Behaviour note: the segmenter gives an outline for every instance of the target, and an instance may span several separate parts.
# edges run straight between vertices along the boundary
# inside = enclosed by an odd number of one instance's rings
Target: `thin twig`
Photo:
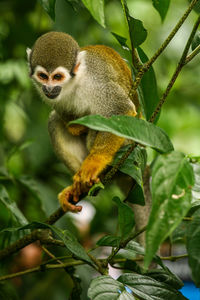
[[[46,254],[53,259],[58,262],[58,263],[63,265],[63,262],[57,258],[56,257],[55,255],[48,250],[45,246],[41,246],[41,247]]]
[[[118,253],[120,249],[125,247],[132,239],[136,239],[135,238],[146,230],[146,226],[142,227],[139,231],[135,232],[129,236],[126,240],[122,241],[119,246],[114,249],[113,248],[111,253],[106,260],[108,263],[112,263],[114,256]]]
[[[133,96],[137,89],[144,74],[145,73],[146,73],[155,61],[161,54],[166,48],[173,38],[183,24],[195,5],[199,0],[193,0],[190,4],[186,10],[184,14],[180,19],[169,35],[166,39],[161,46],[152,57],[151,59],[144,64],[142,68],[140,68],[137,74],[133,83],[133,85],[130,92],[130,95]]]
[[[155,110],[150,119],[150,122],[154,122],[164,103],[178,76],[182,69],[185,64],[186,58],[191,44],[195,34],[197,30],[200,23],[200,16],[198,16],[197,20],[194,25],[190,35],[183,52],[176,69],[175,70],[168,85],[159,102]]]
[[[182,17],[180,19],[172,31],[164,42],[158,50],[146,64],[146,66],[149,70],[149,68],[155,61],[165,49],[173,38],[183,24],[186,19],[192,10],[193,8],[199,0],[192,0],[189,6]]]
[[[15,273],[6,275],[0,277],[0,281],[2,281],[10,279],[32,273],[37,272],[55,269],[59,269],[68,267],[77,266],[85,264],[85,262],[80,260],[76,260],[78,261],[72,261],[60,264],[51,264],[43,265],[43,264],[37,267],[31,268],[30,269]],[[183,259],[188,257],[188,254],[184,254],[182,255],[174,256],[160,257],[161,260],[164,260],[175,261],[179,259]],[[125,258],[115,258],[110,262],[110,266],[111,264],[114,268],[114,264],[119,263],[124,263],[128,260]],[[135,258],[130,259],[131,261],[135,261],[135,262],[139,261],[143,261],[143,257],[140,256]],[[106,260],[100,259],[98,260],[103,264],[105,261]]]
[[[58,269],[75,266],[85,264],[85,262],[80,260],[76,260],[78,261],[65,262],[67,263],[59,264],[55,264],[43,265],[19,272],[11,274],[10,274],[3,276],[0,277],[0,281],[1,281],[14,278],[20,276],[28,274],[35,272],[41,271],[45,271],[51,269]]]
[[[199,55],[200,49],[200,45],[198,45],[187,57],[185,61],[185,64],[189,63],[198,53]]]

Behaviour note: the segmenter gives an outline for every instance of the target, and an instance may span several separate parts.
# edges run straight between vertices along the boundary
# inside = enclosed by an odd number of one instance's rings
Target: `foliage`
[[[148,25],[148,20],[139,20],[137,12],[133,10],[131,1],[121,1],[69,0],[40,0],[36,3],[22,0],[20,6],[17,0],[0,3],[1,18],[0,23],[0,82],[5,86],[0,88],[0,118],[4,126],[0,127],[0,217],[1,221],[0,244],[1,248],[0,257],[5,249],[24,236],[30,237],[30,243],[39,239],[43,248],[35,244],[39,261],[36,265],[27,263],[18,255],[13,259],[9,254],[10,263],[6,260],[2,265],[0,280],[9,279],[2,274],[22,272],[26,273],[37,272],[34,276],[0,286],[1,299],[87,299],[148,299],[186,299],[179,290],[183,284],[181,280],[164,265],[161,258],[156,254],[161,244],[169,237],[173,243],[178,239],[185,243],[194,282],[199,287],[200,262],[199,258],[200,242],[199,219],[200,201],[200,165],[199,152],[196,156],[184,154],[176,147],[173,136],[180,123],[167,120],[164,126],[160,118],[159,96],[165,88],[160,82],[160,76],[165,84],[169,79],[171,71],[164,70],[163,65],[168,65],[171,70],[175,65],[174,57],[162,54],[163,48],[158,46],[157,36],[153,36],[162,62],[158,67],[146,54],[155,50],[153,45],[146,46],[152,30]],[[109,119],[98,116],[88,116],[72,122],[82,124],[96,130],[107,131],[126,138],[135,143],[135,147],[127,145],[118,152],[113,163],[123,173],[134,179],[134,185],[128,196],[121,193],[116,183],[100,184],[91,191],[87,199],[96,210],[90,225],[84,223],[80,225],[73,216],[66,215],[55,226],[43,220],[57,208],[56,195],[61,189],[71,182],[71,176],[56,159],[52,151],[46,131],[46,124],[49,111],[38,99],[30,84],[24,55],[26,46],[30,47],[38,36],[51,29],[67,31],[83,44],[92,43],[100,43],[109,44],[113,35],[119,44],[115,46],[127,59],[132,71],[134,82],[138,91],[141,111],[144,119],[125,116],[114,116]],[[129,202],[145,205],[145,173],[149,165],[151,181],[149,177],[152,200],[152,208],[147,225],[138,231],[136,227],[136,217]],[[153,15],[155,8],[161,17],[162,22],[166,22],[168,10],[171,6],[174,11],[177,4],[169,1],[149,0],[149,10]],[[188,99],[196,99],[196,95],[184,95],[173,82],[163,94],[167,96],[174,86],[174,111],[181,106],[189,107]],[[190,61],[190,55],[196,56],[199,51],[199,32],[196,32],[191,48],[193,52],[187,55],[184,65]],[[115,279],[108,275],[108,264],[121,270],[121,276]],[[146,234],[146,248],[135,240],[144,230]],[[125,20],[118,31],[115,13],[117,7],[118,17]],[[197,78],[193,73],[198,71],[189,65],[185,71]],[[195,0],[180,4],[185,11]],[[189,219],[183,229],[179,230],[184,218]],[[150,122],[152,114],[156,111],[156,123]],[[159,267],[149,268],[151,262],[156,263]],[[129,150],[128,159],[122,161]],[[96,195],[98,187],[104,188]],[[188,84],[182,78],[184,88]],[[80,280],[84,289],[81,294]],[[194,6],[195,11],[199,13],[198,6]],[[62,276],[58,269],[64,269]],[[188,121],[184,116],[184,125]],[[197,17],[193,11],[193,19]],[[41,250],[45,257],[41,258]],[[51,273],[48,269],[56,269]],[[97,25],[96,20],[103,28]],[[15,15],[10,12],[15,10]],[[140,264],[141,259],[145,264]]]

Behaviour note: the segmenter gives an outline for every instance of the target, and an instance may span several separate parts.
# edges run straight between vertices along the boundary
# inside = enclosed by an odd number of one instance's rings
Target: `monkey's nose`
[[[54,86],[43,85],[42,88],[44,93],[51,93],[54,87]]]
[[[50,86],[44,85],[43,84],[42,89],[44,93],[48,98],[53,99],[57,97],[59,95],[62,88],[59,86]]]

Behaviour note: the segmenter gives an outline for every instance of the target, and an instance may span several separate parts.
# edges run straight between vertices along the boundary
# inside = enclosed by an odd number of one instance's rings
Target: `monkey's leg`
[[[89,154],[85,160],[84,160],[80,169],[74,176],[73,179],[74,183],[73,184],[73,197],[74,201],[78,201],[79,197],[82,193],[87,192],[91,186],[99,181],[99,175],[112,160],[115,154],[118,150],[124,143],[124,138],[119,137],[107,132],[98,132],[98,133],[95,139],[94,144]]]
[[[50,115],[48,128],[52,143],[54,149],[57,155],[72,172],[73,173],[77,172],[80,168],[83,161],[88,154],[88,149],[87,151],[85,137],[81,136],[74,136],[69,132],[68,132],[66,124],[62,120],[54,110]],[[81,206],[76,206],[68,202],[73,199],[73,190],[71,185],[62,191],[58,196],[61,205],[64,211],[71,210],[69,211],[77,212],[81,210]]]

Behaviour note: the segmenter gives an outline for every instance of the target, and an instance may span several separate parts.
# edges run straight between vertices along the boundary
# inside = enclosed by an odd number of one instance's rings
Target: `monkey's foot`
[[[80,195],[84,193],[87,193],[92,186],[94,184],[99,182],[100,180],[98,176],[100,172],[100,169],[97,162],[95,165],[91,162],[91,164],[87,164],[87,165],[85,168],[83,164],[80,170],[74,175],[73,180],[73,199],[76,203],[78,200]]]
[[[82,206],[77,206],[69,202],[69,201],[73,199],[73,188],[72,186],[68,186],[59,193],[58,196],[59,201],[62,208],[64,212],[70,211],[76,213],[81,211],[82,210]]]

